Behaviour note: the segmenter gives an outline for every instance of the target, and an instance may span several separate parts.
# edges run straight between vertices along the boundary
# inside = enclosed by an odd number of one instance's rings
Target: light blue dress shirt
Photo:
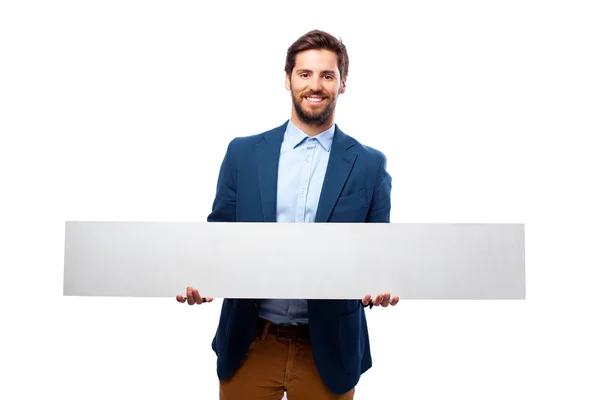
[[[335,129],[335,125],[323,132],[313,137],[306,135],[289,120],[281,147],[278,171],[277,192],[277,222],[314,222],[328,162]],[[308,314],[307,301],[299,299],[288,300],[280,299],[269,299],[263,301],[259,316],[276,324],[293,325],[308,324]],[[306,247],[299,243],[299,249]]]

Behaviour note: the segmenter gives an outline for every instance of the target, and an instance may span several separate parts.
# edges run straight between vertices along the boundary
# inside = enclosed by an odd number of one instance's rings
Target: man
[[[338,95],[345,92],[348,69],[348,56],[344,43],[323,31],[311,31],[301,37],[288,48],[285,69],[287,90],[291,91],[293,105],[291,119],[281,126],[259,135],[234,139],[230,144],[221,167],[212,213],[207,218],[211,222],[389,222],[391,179],[385,168],[386,160],[381,152],[362,145],[342,132],[334,123],[335,108]],[[218,329],[212,345],[218,357],[217,370],[220,381],[220,396],[221,400],[254,399],[281,399],[285,390],[289,400],[352,399],[360,375],[372,366],[364,307],[396,305],[399,299],[387,293],[377,295],[373,300],[369,294],[361,300],[343,300],[224,299]],[[203,299],[197,289],[188,286],[185,296],[178,294],[177,301],[191,305],[212,302],[212,298]],[[299,252],[310,262],[310,237],[298,244]]]

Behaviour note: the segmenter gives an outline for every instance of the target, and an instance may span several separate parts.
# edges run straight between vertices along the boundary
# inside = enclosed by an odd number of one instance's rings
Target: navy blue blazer
[[[281,126],[258,135],[233,139],[229,145],[220,170],[212,213],[207,217],[208,222],[276,222],[277,177],[280,148],[286,128],[287,122]],[[341,131],[336,125],[329,161],[314,222],[389,222],[390,208],[391,177],[386,170],[386,157],[380,152],[363,145]],[[308,307],[310,336],[315,364],[326,386],[335,393],[342,394],[353,388],[362,374],[372,366],[368,333],[364,310],[359,300],[308,300]],[[224,380],[231,376],[244,358],[253,339],[261,303],[261,299],[224,299],[219,324],[212,346],[217,355],[217,372],[219,379]]]

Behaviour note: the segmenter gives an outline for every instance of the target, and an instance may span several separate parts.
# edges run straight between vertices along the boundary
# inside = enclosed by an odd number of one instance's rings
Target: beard
[[[294,96],[294,92],[292,89],[291,92],[293,105],[299,118],[308,125],[320,126],[325,124],[333,114],[336,104],[336,97],[330,103],[320,110],[313,110],[307,109],[302,106],[302,98],[306,95],[301,95],[298,97]],[[325,96],[323,92],[310,93],[317,96]],[[331,99],[331,97],[327,95],[327,99]]]

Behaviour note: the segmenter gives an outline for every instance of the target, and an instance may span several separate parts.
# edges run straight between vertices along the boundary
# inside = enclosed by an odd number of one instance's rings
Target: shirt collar
[[[293,124],[291,120],[289,120],[284,137],[284,145],[288,146],[289,148],[294,149],[305,141],[312,137],[311,136],[306,134]],[[335,124],[328,129],[318,134],[319,135],[312,136],[322,147],[325,151],[329,152],[331,148],[333,140],[335,129]]]

